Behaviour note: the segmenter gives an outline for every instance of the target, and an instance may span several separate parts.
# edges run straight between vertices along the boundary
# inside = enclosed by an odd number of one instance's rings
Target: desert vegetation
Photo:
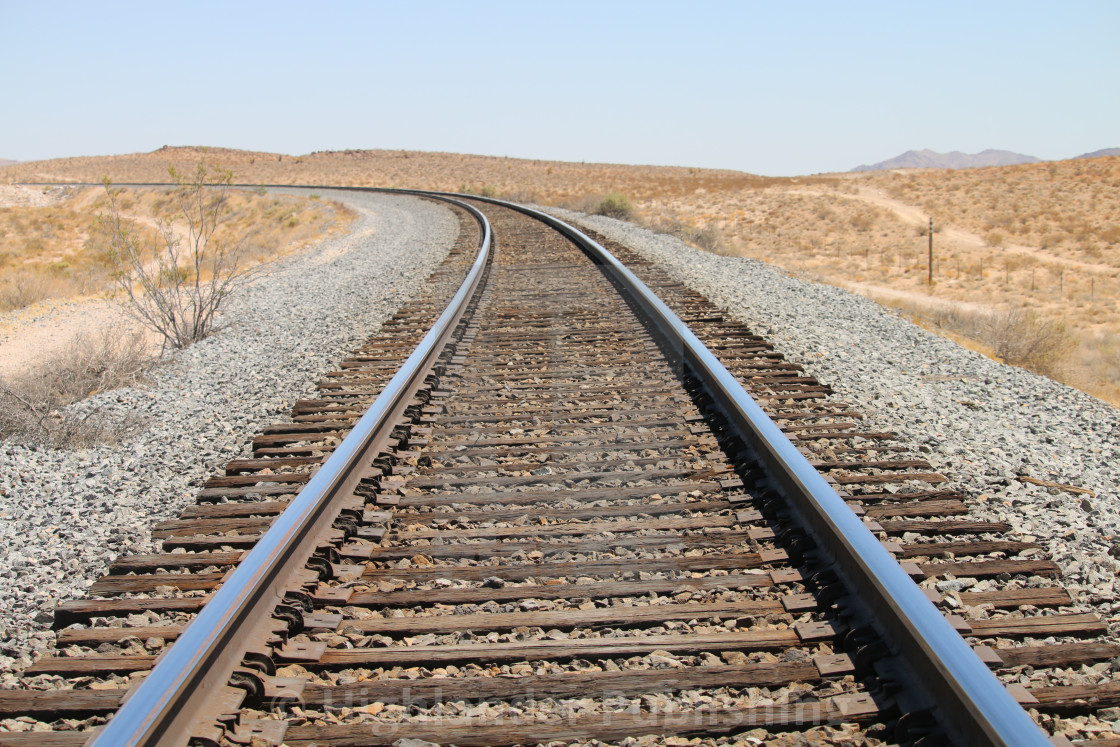
[[[89,312],[108,305],[94,301],[115,296],[129,301],[128,307],[162,339],[165,347],[183,347],[211,332],[220,306],[241,281],[267,260],[292,253],[324,232],[344,227],[353,216],[344,206],[317,198],[275,196],[254,190],[230,190],[230,173],[197,165],[189,175],[171,174],[178,183],[177,189],[49,188],[40,193],[24,190],[4,195],[14,203],[0,208],[0,311],[9,312],[3,322],[10,329],[20,310],[46,300],[68,300],[82,305],[81,328],[62,344],[37,348],[24,366],[6,364],[0,377],[0,437],[63,449],[119,439],[133,424],[108,417],[100,407],[76,404],[99,392],[136,384],[156,360],[151,334],[110,315]]]
[[[627,219],[633,217],[633,207],[628,197],[620,193],[614,192],[606,195],[600,200],[595,209],[596,214],[622,219]]]
[[[115,440],[125,434],[132,423],[108,417],[101,408],[71,409],[71,405],[98,393],[138,383],[153,361],[140,331],[109,327],[93,332],[79,332],[71,338],[65,348],[47,354],[30,369],[17,376],[0,379],[0,439],[12,438],[24,442],[56,447],[84,447],[95,443]]]
[[[1120,170],[1116,157],[1027,164],[999,169],[893,172],[869,175],[865,183],[936,216],[951,216],[954,224],[990,239],[991,245],[1015,244],[1035,247],[1055,257],[1091,264],[1103,263],[1120,268],[1120,257],[1113,251],[1120,243],[1120,222],[1109,218],[1120,214]]]
[[[99,217],[98,227],[105,235],[113,265],[113,277],[117,286],[129,300],[129,308],[142,323],[159,334],[166,346],[181,349],[208,336],[214,328],[220,310],[230,296],[250,279],[259,265],[250,264],[247,255],[254,229],[248,225],[238,232],[231,231],[232,211],[230,196],[231,172],[218,168],[209,168],[200,163],[191,174],[183,174],[172,168],[168,172],[178,185],[171,193],[174,206],[157,221],[158,240],[151,238],[150,231],[136,230],[121,214],[121,193],[107,178],[104,182],[108,211]]]
[[[103,188],[77,187],[52,191],[48,204],[0,207],[0,312],[21,308],[43,300],[96,296],[113,290],[115,266],[111,243],[98,217],[109,212],[109,199]],[[331,227],[347,225],[353,216],[343,207],[334,202],[236,190],[229,193],[229,217],[217,237],[220,241],[236,235],[253,234],[245,248],[245,259],[251,264],[293,252]],[[174,193],[159,189],[122,189],[116,199],[122,224],[142,240],[159,240],[158,224],[169,221],[175,224],[177,208]]]
[[[1099,159],[956,171],[912,171],[837,175],[808,184],[694,193],[639,201],[637,215],[681,226],[707,238],[705,249],[768,261],[805,278],[843,286],[903,311],[920,324],[949,335],[984,353],[1056,378],[1120,404],[1120,234],[1120,158]],[[928,219],[934,218],[933,285],[928,284]]]
[[[377,150],[323,151],[300,156],[200,147],[165,147],[149,153],[101,157],[86,157],[22,163],[0,168],[0,183],[67,182],[99,183],[103,175],[115,182],[166,182],[168,166],[187,173],[199,162],[215,163],[234,172],[238,184],[311,184],[432,189],[508,197],[554,205],[576,202],[595,194],[597,201],[613,191],[634,200],[690,193],[699,188],[712,192],[741,188],[806,183],[817,180],[761,177],[739,171],[531,160],[462,154]]]
[[[456,154],[397,151],[332,151],[296,156],[194,148],[164,148],[152,153],[19,164],[0,169],[0,181],[91,181],[107,173],[116,181],[160,180],[169,165],[183,169],[203,158],[220,161],[246,182],[390,186],[462,191],[597,213],[629,202],[629,218],[720,254],[758,258],[810,279],[842,286],[900,309],[918,322],[995,357],[1050,375],[1120,404],[1120,158],[1112,157],[952,171],[919,169],[774,179],[728,170],[538,161]],[[1049,352],[1012,350],[1006,340],[1039,337]],[[934,283],[927,283],[928,220],[934,218]]]

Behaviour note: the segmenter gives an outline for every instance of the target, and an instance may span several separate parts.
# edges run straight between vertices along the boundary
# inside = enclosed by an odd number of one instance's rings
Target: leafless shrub
[[[906,312],[918,321],[933,328],[947,331],[985,346],[990,352],[1007,363],[1025,368],[1047,376],[1056,376],[1061,373],[1065,359],[1075,347],[1076,339],[1061,322],[1045,319],[1032,311],[1017,309],[992,312],[966,309],[960,307],[943,305],[931,306],[910,303],[903,306]]]
[[[1032,311],[1021,309],[1013,309],[993,315],[990,319],[987,332],[989,340],[998,356],[1008,363],[1024,367],[1048,375],[1056,373],[1061,366],[1063,359],[1073,349],[1074,341],[1065,325],[1059,321],[1045,319]]]
[[[703,227],[695,231],[688,240],[705,250],[718,255],[729,255],[734,253],[732,249],[728,246],[719,228],[712,224],[708,224]]]
[[[644,225],[651,230],[672,235],[709,252],[726,256],[736,254],[728,245],[718,227],[711,223],[698,227],[676,219],[668,220],[660,220],[644,221]]]
[[[61,448],[78,447],[114,440],[121,436],[125,424],[109,419],[96,407],[81,413],[70,411],[67,407],[94,394],[138,383],[151,363],[142,333],[110,328],[95,336],[83,334],[76,335],[64,350],[46,357],[34,370],[8,380],[0,380],[0,438]]]
[[[849,219],[849,223],[854,230],[861,232],[865,232],[869,230],[874,226],[875,220],[874,216],[864,211],[860,211]]]
[[[215,230],[231,216],[227,194],[232,181],[232,172],[199,164],[195,173],[189,176],[169,169],[178,186],[174,193],[176,217],[185,224],[186,235],[182,237],[172,219],[161,219],[158,224],[161,240],[157,244],[147,241],[121,217],[118,195],[107,178],[103,180],[109,200],[109,213],[101,218],[102,227],[107,231],[116,267],[116,280],[131,302],[131,310],[145,324],[158,332],[169,347],[182,349],[212,333],[217,314],[228,297],[254,273],[244,260],[246,236],[230,246],[215,239]]]
[[[907,312],[921,322],[933,328],[942,330],[986,344],[987,332],[990,327],[989,314],[965,309],[951,305],[935,305],[927,306],[913,302],[905,306]]]
[[[30,305],[47,297],[48,293],[41,278],[35,276],[29,273],[16,271],[12,272],[9,267],[5,272],[11,272],[7,282],[0,284],[0,311],[22,308]]]

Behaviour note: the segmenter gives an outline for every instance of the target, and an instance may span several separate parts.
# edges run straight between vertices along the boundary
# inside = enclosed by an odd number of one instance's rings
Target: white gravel
[[[25,653],[50,643],[52,611],[58,601],[80,595],[118,554],[153,551],[149,530],[154,522],[178,515],[207,476],[244,451],[261,427],[287,417],[294,401],[314,392],[316,382],[408,299],[446,255],[458,233],[458,221],[449,210],[415,198],[317,189],[317,193],[349,204],[360,216],[349,234],[326,240],[302,255],[269,266],[267,274],[242,291],[222,318],[225,329],[180,353],[153,373],[148,386],[105,393],[92,401],[112,415],[140,416],[144,427],[121,444],[76,451],[53,451],[0,443],[0,538],[7,550],[0,564],[0,672],[28,663]]]
[[[62,453],[0,443],[0,537],[8,550],[0,566],[0,671],[22,668],[28,651],[50,642],[51,610],[58,601],[80,595],[117,554],[151,551],[151,524],[178,514],[207,475],[241,452],[259,428],[286,416],[293,401],[312,392],[317,379],[412,295],[453,242],[458,226],[451,212],[411,197],[314,191],[348,203],[362,215],[353,232],[282,263],[244,292],[225,317],[230,326],[156,370],[148,387],[113,392],[96,399],[107,410],[144,417],[146,427],[121,445]],[[1120,453],[1120,412],[1093,397],[1020,369],[1000,364],[917,327],[872,302],[843,290],[797,280],[762,262],[703,253],[676,239],[612,219],[552,211],[629,245],[745,322],[865,414],[869,430],[894,430],[959,487],[974,495],[973,516],[1010,520],[1023,534],[1037,538],[1066,572],[1066,582],[1092,602],[1117,598],[1120,546],[1120,488],[1112,465]],[[1018,482],[1019,474],[1087,487],[1097,494],[1090,498]],[[1105,601],[1098,608],[1116,621],[1120,604]]]
[[[632,248],[769,339],[787,357],[836,390],[838,396],[866,415],[867,429],[894,431],[960,488],[975,497],[970,503],[973,517],[1010,521],[1018,532],[1037,539],[1064,570],[1070,591],[1109,616],[1116,630],[1120,615],[1118,570],[1120,551],[1120,484],[1114,464],[1120,456],[1120,411],[1099,399],[1023,369],[1001,364],[916,326],[874,302],[844,290],[794,279],[775,267],[752,259],[720,257],[691,247],[677,239],[613,219],[549,209],[561,218],[582,224]],[[1092,489],[1093,498],[1024,483],[1015,479],[1020,475]]]

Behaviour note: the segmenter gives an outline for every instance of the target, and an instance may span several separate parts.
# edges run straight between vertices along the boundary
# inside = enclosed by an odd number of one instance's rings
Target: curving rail
[[[686,368],[718,403],[743,442],[753,450],[818,545],[830,555],[847,588],[864,602],[861,608],[878,610],[876,619],[866,621],[885,635],[907,682],[924,692],[921,707],[940,712],[942,724],[958,744],[1025,746],[1051,744],[1049,739],[856,515],[715,356],[673,311],[606,249],[573,226],[541,211],[489,198],[475,198],[525,213],[556,229],[589,253],[631,297],[671,347],[681,355]]]
[[[502,201],[471,196],[477,200],[511,208],[538,219],[568,237],[595,259],[627,294],[719,406],[744,443],[752,449],[820,548],[830,555],[847,588],[879,616],[866,622],[883,634],[907,682],[920,690],[916,708],[933,710],[955,744],[1044,745],[1050,741],[840,497],[708,349],[653,292],[603,247],[573,226],[539,211]],[[375,190],[438,197],[455,203],[471,212],[483,228],[482,248],[465,282],[450,305],[358,424],[216,594],[111,721],[90,743],[97,746],[185,743],[206,705],[218,701],[241,657],[228,654],[263,638],[264,630],[249,621],[264,619],[282,599],[289,576],[298,571],[323,537],[317,521],[360,480],[363,468],[382,447],[409,400],[442,349],[480,284],[489,255],[490,228],[483,214],[450,194],[404,190]]]
[[[272,611],[282,600],[293,574],[301,570],[331,527],[332,508],[352,493],[366,467],[385,445],[409,402],[439,356],[482,281],[490,253],[490,224],[479,210],[456,200],[445,198],[470,212],[483,228],[480,251],[463,284],[440,317],[350,433],[224,583],[113,718],[89,743],[98,747],[186,744],[203,713],[221,711],[215,707],[244,652],[254,641],[264,640]]]

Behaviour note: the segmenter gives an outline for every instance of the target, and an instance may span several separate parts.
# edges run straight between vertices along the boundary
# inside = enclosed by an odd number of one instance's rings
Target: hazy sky
[[[719,167],[777,176],[846,170],[915,149],[976,151],[996,147],[1054,160],[1120,144],[1120,3],[1115,0],[994,1],[668,2],[486,2],[310,2],[116,2],[0,0],[0,158],[23,160],[150,151],[165,144],[221,146],[293,154],[344,148],[417,149],[545,159]]]

